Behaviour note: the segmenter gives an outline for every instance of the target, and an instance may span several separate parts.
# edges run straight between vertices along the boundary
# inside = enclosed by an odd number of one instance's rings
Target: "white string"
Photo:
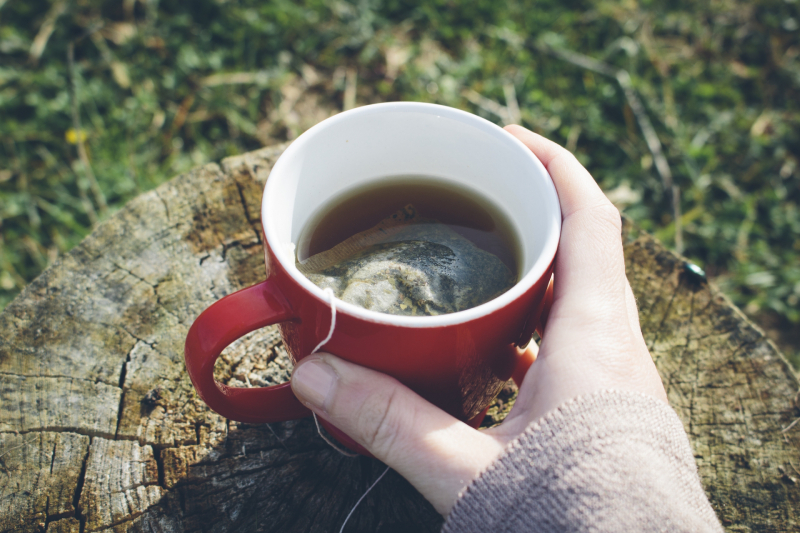
[[[349,452],[343,449],[329,439],[322,433],[320,425],[317,418],[316,414],[312,412],[312,415],[314,419],[319,436],[329,445],[341,454],[350,457],[356,457],[360,454]]]
[[[331,308],[331,319],[329,331],[327,336],[312,350],[311,354],[315,353],[332,338],[334,332],[336,319],[336,313],[335,296],[333,291],[330,287],[326,287],[323,292],[328,296],[328,302]]]
[[[383,472],[372,484],[366,491],[359,499],[349,513],[346,518],[340,529],[339,533],[343,533],[346,524],[353,513],[358,506],[361,502],[367,495],[377,484],[386,474],[390,468],[388,465]]]
[[[335,329],[336,315],[335,295],[331,287],[324,288],[324,294],[328,297],[328,302],[331,308],[331,321],[328,334],[314,349],[311,354],[315,353],[331,339]],[[312,412],[318,434],[325,442],[341,454],[350,457],[357,457],[359,454],[347,452],[329,439],[323,434],[316,414]]]
[[[336,317],[336,312],[335,295],[332,289],[329,287],[323,290],[328,299],[328,302],[331,308],[331,321],[328,335],[312,350],[311,354],[318,352],[332,337],[335,329]],[[318,434],[325,442],[342,455],[349,457],[357,457],[359,454],[349,452],[343,449],[325,436],[322,432],[316,413],[312,413]],[[355,510],[361,502],[367,495],[388,472],[390,467],[387,466],[383,473],[379,476],[359,499],[350,511],[342,525],[339,533],[343,533],[345,525],[349,520]]]

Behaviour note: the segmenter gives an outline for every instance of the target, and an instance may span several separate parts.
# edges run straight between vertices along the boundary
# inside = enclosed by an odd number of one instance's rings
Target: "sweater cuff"
[[[502,455],[463,492],[444,524],[443,533],[524,531],[533,528],[537,531],[723,531],[700,484],[692,451],[682,424],[677,415],[666,403],[640,393],[607,390],[570,400],[528,427],[522,435],[510,443]]]

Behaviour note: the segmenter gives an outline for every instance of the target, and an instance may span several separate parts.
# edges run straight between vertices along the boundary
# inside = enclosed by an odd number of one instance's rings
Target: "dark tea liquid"
[[[503,261],[515,277],[519,278],[521,257],[519,239],[507,217],[502,210],[477,193],[457,184],[422,176],[403,176],[383,180],[349,190],[334,198],[324,206],[302,231],[297,248],[298,261],[302,261],[313,255],[330,249],[355,234],[369,229],[410,203],[414,206],[421,217],[432,219],[444,224],[482,249],[493,254]]]

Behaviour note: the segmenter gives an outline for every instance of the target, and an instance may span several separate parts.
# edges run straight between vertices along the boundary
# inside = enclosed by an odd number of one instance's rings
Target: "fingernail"
[[[331,367],[320,360],[314,360],[300,364],[295,370],[292,377],[292,388],[296,396],[303,402],[310,406],[320,409],[324,409],[326,400],[335,383],[337,376]]]

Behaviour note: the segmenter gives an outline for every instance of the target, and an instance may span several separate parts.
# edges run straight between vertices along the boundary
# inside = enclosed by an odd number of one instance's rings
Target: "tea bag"
[[[456,312],[480,305],[503,293],[513,286],[516,280],[509,268],[495,255],[481,249],[446,225],[434,220],[420,217],[410,204],[370,229],[353,236],[327,251],[315,255],[297,264],[298,270],[320,288],[331,288],[338,299],[375,311],[398,315],[427,316]]]

